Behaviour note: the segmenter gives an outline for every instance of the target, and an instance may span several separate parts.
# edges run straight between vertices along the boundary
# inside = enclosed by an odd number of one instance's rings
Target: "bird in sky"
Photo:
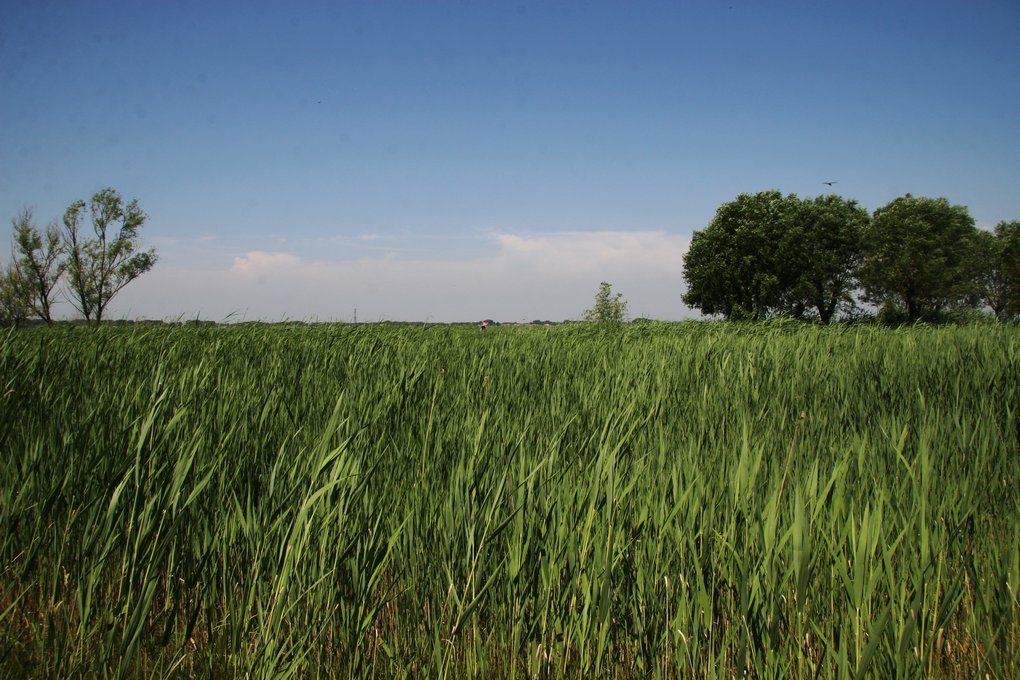
[[[836,181],[823,181],[822,183],[827,185],[830,186],[831,186],[838,182]]]

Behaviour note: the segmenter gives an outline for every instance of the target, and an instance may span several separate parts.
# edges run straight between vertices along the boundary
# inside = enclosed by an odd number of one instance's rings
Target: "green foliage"
[[[28,283],[14,265],[0,265],[0,326],[19,326],[26,320],[30,312],[29,302],[31,295]]]
[[[684,276],[689,286],[683,301],[707,314],[720,314],[729,319],[763,319],[776,314],[802,318],[815,316],[826,324],[834,317],[841,303],[849,302],[860,248],[861,230],[868,220],[867,213],[855,203],[833,195],[803,200],[792,194],[784,196],[777,190],[742,195],[720,207],[709,226],[704,231],[696,231],[684,260]]]
[[[979,229],[976,233],[978,291],[981,301],[988,305],[999,319],[1020,318],[1020,220],[1011,222],[1001,222],[996,226],[994,234]]]
[[[938,314],[948,308],[963,304],[974,294],[976,234],[973,220],[964,206],[952,206],[945,198],[931,199],[907,194],[876,210],[871,224],[865,229],[863,260],[860,270],[860,280],[864,287],[866,299],[884,308],[902,307],[910,321]]]
[[[607,323],[622,323],[625,319],[627,311],[627,303],[623,298],[622,293],[613,294],[611,284],[603,280],[600,285],[593,307],[585,311],[583,319],[588,322]]]
[[[0,489],[0,676],[21,678],[80,677],[817,678],[1020,677],[1020,388],[1018,328],[1012,324],[966,327],[808,326],[780,319],[766,324],[629,324],[610,334],[583,323],[529,333],[480,333],[474,328],[345,325],[127,326],[31,328],[0,336]]]
[[[853,305],[852,292],[856,284],[856,270],[860,260],[863,232],[870,220],[867,211],[855,202],[832,194],[802,201],[799,214],[782,243],[782,253],[795,270],[795,281],[790,290],[791,301],[785,306],[791,310],[809,309],[813,311],[821,322],[826,324],[833,320],[841,306],[849,307]]]
[[[135,200],[126,203],[114,189],[104,189],[93,196],[90,202],[76,201],[65,211],[63,233],[53,220],[42,233],[34,223],[32,209],[25,208],[12,221],[15,259],[3,276],[3,321],[15,324],[32,315],[52,324],[52,310],[59,282],[66,272],[71,302],[87,320],[101,321],[108,303],[123,287],[153,266],[156,260],[155,250],[138,251],[138,232],[146,218]],[[81,226],[85,216],[90,216],[94,239],[82,234]]]
[[[66,268],[66,263],[62,257],[62,247],[60,230],[55,222],[51,222],[42,234],[34,224],[32,211],[26,208],[14,218],[13,223],[16,257],[14,265],[25,284],[26,299],[24,303],[31,312],[48,323],[52,323],[51,311],[55,289]]]
[[[103,315],[111,299],[132,280],[151,269],[157,259],[155,250],[139,251],[138,232],[147,218],[135,198],[125,204],[119,193],[110,187],[96,193],[87,204],[81,200],[73,202],[64,215],[65,239],[68,258],[67,267],[72,303],[87,320],[102,321]],[[81,224],[86,213],[90,219],[95,238],[88,238],[81,233]]]
[[[709,315],[720,314],[730,319],[762,319],[780,308],[783,289],[788,288],[791,277],[777,251],[777,246],[786,232],[800,202],[794,195],[784,197],[779,191],[768,191],[755,194],[741,194],[733,201],[722,205],[706,229],[694,232],[691,245],[684,259],[684,276],[689,286],[683,301]]]

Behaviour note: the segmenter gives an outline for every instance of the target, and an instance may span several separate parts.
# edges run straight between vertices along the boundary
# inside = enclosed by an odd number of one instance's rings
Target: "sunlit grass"
[[[0,667],[7,676],[396,677],[734,677],[1020,677],[1020,331],[1014,326],[898,329],[690,323],[602,329],[590,326],[485,331],[449,327],[275,326],[30,329],[0,336],[0,561]]]

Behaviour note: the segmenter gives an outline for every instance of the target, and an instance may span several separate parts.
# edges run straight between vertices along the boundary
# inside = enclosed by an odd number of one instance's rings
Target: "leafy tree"
[[[864,232],[863,261],[859,275],[867,299],[888,309],[902,306],[909,320],[915,320],[929,314],[936,314],[953,305],[964,303],[973,292],[975,239],[975,223],[964,206],[952,206],[945,198],[931,199],[907,194],[876,210],[873,219]]]
[[[755,194],[741,194],[733,201],[722,205],[706,229],[694,233],[690,247],[684,259],[684,276],[689,287],[683,298],[685,303],[707,314],[721,314],[729,319],[761,319],[784,306],[782,289],[789,288],[793,275],[777,248],[800,204],[795,195],[784,196],[778,191],[766,191]]]
[[[25,304],[30,312],[48,323],[52,323],[51,311],[56,286],[66,268],[66,263],[62,258],[61,234],[56,223],[52,221],[47,227],[45,233],[41,233],[34,223],[31,209],[25,208],[12,220],[16,253],[15,268],[20,276],[23,290],[26,294]]]
[[[854,285],[854,272],[859,259],[862,229],[869,219],[867,212],[855,203],[833,195],[804,200],[772,190],[753,194],[741,194],[733,201],[722,205],[707,228],[696,232],[684,261],[684,276],[689,286],[683,301],[707,314],[720,314],[730,319],[762,319],[778,313],[800,319],[815,316],[826,324],[833,318],[840,304],[852,301],[850,293]]]
[[[30,310],[28,302],[30,295],[27,283],[14,264],[0,266],[0,325],[9,326],[19,326],[26,320]]]
[[[868,212],[854,201],[830,194],[812,199],[805,199],[800,206],[799,213],[782,240],[782,252],[796,269],[796,282],[791,289],[788,310],[813,309],[820,321],[825,324],[830,322],[841,305],[852,306],[856,272],[860,259],[863,232],[870,220]]]
[[[585,311],[584,316],[585,321],[605,323],[605,322],[618,323],[623,322],[627,311],[627,304],[622,297],[622,293],[613,294],[611,284],[603,280],[600,285],[593,307]]]
[[[68,257],[67,269],[73,304],[88,320],[101,321],[111,299],[129,283],[142,274],[150,270],[157,260],[155,250],[139,251],[138,232],[147,218],[135,199],[125,203],[119,193],[110,187],[95,193],[88,203],[80,200],[73,203],[64,214],[65,240]],[[95,238],[85,238],[81,232],[81,223],[86,212],[90,218]]]
[[[1006,319],[1020,316],[1020,220],[1010,222],[1001,222],[996,226],[994,234],[983,230],[976,230],[976,264],[978,293],[982,302],[988,305],[999,319]]]

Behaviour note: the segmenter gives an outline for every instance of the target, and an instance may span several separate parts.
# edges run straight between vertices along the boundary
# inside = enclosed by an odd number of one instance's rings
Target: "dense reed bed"
[[[488,331],[449,327],[300,326],[39,328],[0,335],[0,675],[22,677],[738,677],[1020,677],[1020,331],[1014,326],[880,328],[691,323],[607,329],[590,326]]]

